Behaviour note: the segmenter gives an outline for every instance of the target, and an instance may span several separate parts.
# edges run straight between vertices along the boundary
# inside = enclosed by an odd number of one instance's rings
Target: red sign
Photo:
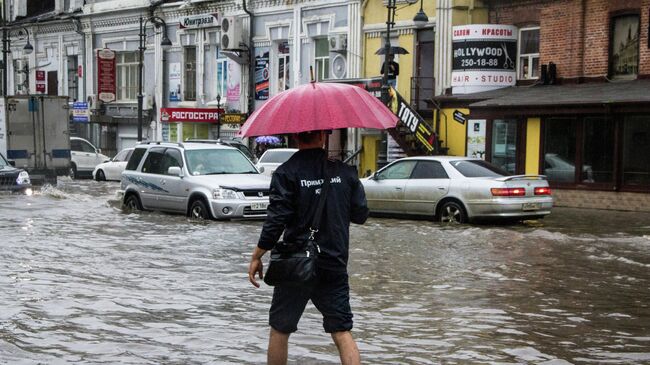
[[[98,98],[104,102],[111,102],[116,100],[116,57],[115,52],[109,49],[97,50],[98,80]]]
[[[83,76],[83,67],[82,65],[78,65],[77,74],[79,78],[82,78]]]
[[[220,114],[224,113],[224,109],[210,108],[161,108],[161,120],[164,122],[194,122],[213,123],[217,123],[219,115]]]
[[[42,83],[38,83],[40,84],[36,84],[36,91],[40,93],[45,93],[46,89],[46,85]]]
[[[36,73],[36,81],[45,81],[45,71],[37,70]]]

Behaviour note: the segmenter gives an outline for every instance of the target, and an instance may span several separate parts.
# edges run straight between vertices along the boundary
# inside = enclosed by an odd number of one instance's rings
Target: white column
[[[444,94],[446,88],[451,87],[451,63],[452,41],[452,28],[453,24],[452,15],[452,6],[453,0],[436,0],[436,16],[435,55],[434,69],[435,85],[435,90],[436,94]]]
[[[67,79],[67,49],[64,49],[63,35],[59,35],[58,40],[58,57],[59,61],[58,70],[58,89],[57,91],[58,95],[67,95],[67,88],[68,84]],[[70,103],[71,102],[78,97],[75,95],[68,95]]]
[[[361,69],[361,60],[362,48],[361,43],[362,29],[360,9],[360,4],[356,1],[350,3],[348,9],[349,28],[348,37],[348,50],[347,59],[348,63],[347,74],[347,78],[355,78],[360,77]]]
[[[302,7],[300,4],[296,4],[294,8],[293,19],[293,44],[290,51],[291,55],[291,61],[292,65],[291,69],[292,73],[291,78],[292,83],[291,87],[294,87],[300,85],[301,65],[301,50],[302,46],[301,37]]]
[[[84,82],[86,86],[86,91],[87,95],[96,94],[96,89],[94,81],[96,77],[95,70],[95,62],[94,62],[96,55],[94,50],[93,32],[91,28],[85,35],[85,63],[83,66],[83,78],[82,82]]]
[[[249,109],[249,101],[250,83],[253,82],[253,77],[250,73],[251,65],[247,63],[241,66],[240,94],[240,111],[243,113],[251,112]],[[244,17],[242,22],[243,34],[248,36],[254,31],[251,26],[251,16],[246,16],[248,17]],[[254,44],[248,44],[249,36],[245,41],[248,45],[250,51],[254,53]],[[226,100],[226,96],[222,95],[222,100]],[[252,55],[248,54],[249,60]],[[234,62],[229,60],[228,62]]]
[[[205,83],[204,74],[205,76],[205,44],[204,29],[197,29],[196,34],[196,59],[197,65],[196,76],[197,98],[197,106],[203,106],[205,102],[207,102],[206,98]]]
[[[163,105],[165,96],[164,91],[164,85],[165,85],[163,76],[165,63],[163,61],[164,56],[164,51],[161,46],[162,35],[166,30],[161,32],[157,32],[155,37],[154,68],[154,95],[153,95],[156,107],[155,110],[155,116],[152,116],[148,122],[155,120],[155,127],[152,138],[153,140],[162,141],[162,131],[160,117],[160,109]]]

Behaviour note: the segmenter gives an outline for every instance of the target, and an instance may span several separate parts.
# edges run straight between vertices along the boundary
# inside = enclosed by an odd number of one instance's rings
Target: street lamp
[[[3,95],[7,96],[7,75],[8,71],[7,60],[7,54],[11,52],[11,36],[15,34],[19,37],[23,37],[23,32],[26,37],[26,44],[23,48],[24,53],[28,55],[33,54],[34,49],[29,40],[29,32],[25,26],[19,29],[12,30],[6,26],[2,28],[3,34],[2,39],[3,65],[2,63],[3,75],[3,80],[2,89]]]
[[[415,25],[417,28],[421,28],[425,26],[428,22],[428,17],[424,11],[423,10],[423,0],[420,0],[420,9],[416,15],[414,16],[413,21]]]
[[[217,129],[217,139],[221,138],[220,137],[221,119],[221,111],[220,113],[221,105],[220,107],[221,96],[219,93],[216,97],[217,103],[217,124],[218,122]]]
[[[138,133],[137,138],[138,142],[142,141],[143,117],[143,70],[144,52],[146,49],[145,45],[146,33],[146,27],[149,22],[153,23],[155,27],[162,27],[163,37],[160,45],[163,51],[170,49],[172,44],[167,35],[167,27],[165,21],[161,18],[157,16],[152,16],[146,19],[140,17],[139,49],[138,80],[138,93],[137,97],[138,105]]]
[[[396,0],[387,0],[387,6],[388,12],[386,24],[387,28],[385,38],[385,46],[383,71],[381,91],[381,95],[382,101],[387,105],[389,101],[389,87],[388,82],[389,66],[389,62],[391,54],[390,49],[391,51],[390,35],[391,29],[395,24],[394,22],[396,6]]]

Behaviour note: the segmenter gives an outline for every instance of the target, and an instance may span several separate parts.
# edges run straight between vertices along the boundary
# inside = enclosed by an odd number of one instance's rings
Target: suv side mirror
[[[181,167],[175,166],[171,166],[173,167],[169,167],[167,173],[169,175],[182,177],[182,172]]]
[[[96,151],[97,154],[101,154],[102,152],[100,148],[97,148]]]
[[[261,167],[258,167],[259,172],[262,173],[266,170],[265,169],[264,166],[259,166]]]
[[[380,177],[378,173],[376,172],[372,174],[370,178],[373,180],[377,181],[380,180]]]

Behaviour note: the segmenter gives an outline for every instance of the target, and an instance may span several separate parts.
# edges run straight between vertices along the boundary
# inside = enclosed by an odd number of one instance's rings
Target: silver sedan
[[[368,178],[362,179],[366,194],[370,211],[374,213],[427,216],[433,217],[442,222],[452,222],[463,223],[480,218],[525,219],[541,218],[549,214],[553,205],[553,199],[546,177],[542,175],[521,175],[511,176],[497,167],[481,159],[449,156],[424,156],[400,159],[388,165]]]

